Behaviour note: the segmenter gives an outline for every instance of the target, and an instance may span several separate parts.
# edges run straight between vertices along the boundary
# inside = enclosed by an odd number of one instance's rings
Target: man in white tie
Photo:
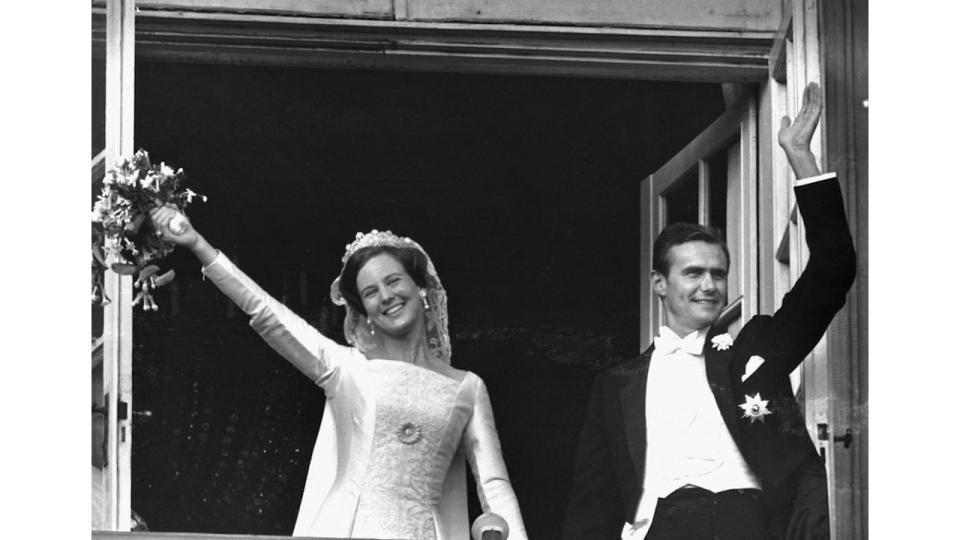
[[[596,377],[578,450],[572,492],[563,532],[564,540],[622,539],[639,540],[747,540],[773,538],[829,538],[825,469],[807,432],[788,376],[816,344],[845,300],[856,273],[856,259],[836,174],[821,174],[809,146],[822,109],[819,90],[814,82],[805,90],[802,107],[794,122],[784,117],[778,139],[796,176],[795,193],[805,225],[810,257],[805,270],[774,315],[758,315],[746,323],[735,339],[715,325],[726,300],[729,253],[722,239],[710,228],[686,223],[668,226],[654,242],[652,284],[663,305],[666,325],[640,358],[605,370]]]

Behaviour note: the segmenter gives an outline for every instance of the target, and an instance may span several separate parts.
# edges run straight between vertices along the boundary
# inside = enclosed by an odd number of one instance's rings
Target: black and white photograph
[[[900,477],[946,478],[927,459],[949,469],[948,444],[923,457],[928,420],[953,413],[923,399],[938,390],[905,382],[932,368],[907,367],[898,393],[869,410],[875,387],[888,393],[899,383],[873,371],[896,365],[903,328],[875,327],[878,302],[889,296],[926,297],[935,257],[907,237],[948,239],[899,222],[897,236],[877,236],[875,207],[889,224],[897,208],[943,213],[905,200],[876,206],[869,176],[871,96],[867,0],[93,0],[79,9],[81,48],[51,38],[54,56],[67,55],[79,75],[55,86],[78,89],[72,138],[68,224],[29,237],[42,254],[22,261],[38,267],[56,264],[59,245],[72,246],[70,281],[22,288],[53,288],[56,309],[67,305],[72,335],[37,334],[31,344],[65,342],[65,352],[41,356],[41,375],[13,375],[31,396],[69,414],[37,413],[59,443],[36,445],[69,458],[70,479],[50,471],[37,491],[76,484],[69,514],[93,540],[279,538],[414,540],[799,540],[903,537],[875,521],[916,516],[904,499],[932,497],[928,510],[941,515],[941,493],[889,486]],[[873,295],[871,246],[899,254],[900,288]],[[902,148],[885,154],[903,161],[882,171],[885,185],[937,195],[908,182],[913,162],[928,159]],[[884,316],[920,320],[927,332],[950,333],[950,318],[891,304]],[[22,383],[27,377],[63,379],[69,395]],[[14,178],[66,174],[26,158],[28,169]],[[877,423],[896,434],[879,444],[869,435]],[[897,464],[899,443],[921,453]],[[917,52],[882,57],[906,66]],[[90,395],[90,433],[79,418]]]
[[[98,531],[444,540],[497,533],[506,538],[853,538],[865,533],[856,513],[865,483],[866,425],[861,415],[866,365],[858,263],[866,172],[854,158],[866,149],[865,48],[846,43],[866,34],[865,5],[761,1],[608,3],[346,1],[265,3],[236,1],[128,2],[93,2],[91,87],[92,315],[92,529]]]

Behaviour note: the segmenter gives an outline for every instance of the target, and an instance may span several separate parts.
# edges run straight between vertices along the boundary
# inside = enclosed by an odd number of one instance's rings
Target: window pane
[[[698,223],[698,178],[696,169],[678,181],[665,193],[666,203],[667,225],[680,222]]]
[[[726,234],[726,209],[728,166],[728,150],[724,149],[713,156],[708,160],[709,182],[709,225],[713,225]]]

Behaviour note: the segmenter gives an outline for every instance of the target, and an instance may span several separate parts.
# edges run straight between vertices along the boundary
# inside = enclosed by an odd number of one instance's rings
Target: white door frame
[[[104,306],[103,363],[103,378],[104,402],[106,406],[107,460],[103,476],[105,511],[104,521],[110,530],[128,531],[130,526],[130,463],[132,440],[131,408],[132,404],[132,277],[119,275],[109,270],[105,272],[104,293],[111,301]],[[135,0],[109,0],[106,10],[106,113],[105,162],[109,168],[122,157],[133,155],[134,26]]]

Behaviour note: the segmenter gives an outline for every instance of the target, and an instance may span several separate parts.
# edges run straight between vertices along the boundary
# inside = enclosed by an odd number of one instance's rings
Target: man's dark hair
[[[340,290],[344,298],[351,307],[359,313],[366,314],[357,286],[357,275],[362,268],[371,258],[384,253],[388,254],[401,264],[405,270],[419,287],[426,288],[430,285],[429,275],[427,271],[428,262],[426,257],[419,249],[388,246],[369,246],[358,250],[348,259],[341,273],[340,280]]]
[[[727,266],[729,270],[730,257],[728,248],[719,229],[713,226],[707,226],[685,222],[678,222],[668,226],[658,235],[653,248],[653,262],[652,266],[654,271],[666,276],[669,272],[670,262],[668,258],[669,251],[674,246],[689,242],[700,241],[721,246],[727,262]]]

